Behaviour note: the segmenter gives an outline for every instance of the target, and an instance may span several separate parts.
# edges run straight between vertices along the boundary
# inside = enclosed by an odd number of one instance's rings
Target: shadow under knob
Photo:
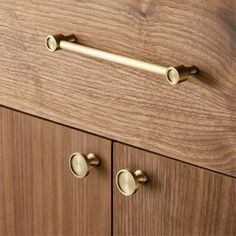
[[[94,167],[98,166],[100,164],[100,160],[99,159],[95,154],[91,153],[87,155],[86,155],[79,153],[74,153],[70,156],[69,161],[69,167],[73,175],[77,177],[78,178],[83,178],[89,174],[90,170]]]
[[[116,185],[118,189],[122,194],[126,196],[130,196],[134,194],[138,189],[140,185],[146,183],[148,178],[144,172],[140,170],[135,170],[137,171],[133,172],[128,169],[123,169],[119,171],[116,176]]]

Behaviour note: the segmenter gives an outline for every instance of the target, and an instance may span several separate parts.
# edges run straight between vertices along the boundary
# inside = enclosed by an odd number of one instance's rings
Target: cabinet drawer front
[[[87,134],[59,125],[0,107],[0,210],[0,235],[23,235],[27,236],[36,235],[102,235],[110,235],[111,229],[111,208],[109,207],[111,203],[111,172],[110,168],[111,162],[111,142],[105,139]],[[98,168],[91,170],[91,172],[85,179],[78,179],[69,171],[69,157],[73,152],[80,152],[85,153],[94,152],[99,156],[102,162]]]
[[[113,201],[114,213],[114,235],[189,235],[236,235],[236,223],[235,225],[236,211],[235,201],[236,195],[236,180],[232,178],[190,165],[161,156],[116,143],[113,148],[114,152],[114,168],[113,170],[114,176],[120,169],[129,168],[134,171],[140,169],[144,171],[148,177],[148,182],[140,187],[136,193],[129,197],[123,196],[117,189],[114,182],[114,197]]]
[[[229,174],[236,175],[236,80],[234,71],[235,65],[235,40],[234,1],[189,1],[184,4],[180,1],[137,1],[129,0],[111,1],[107,0],[81,1],[72,0],[64,1],[51,0],[50,2],[9,0],[0,2],[0,20],[1,40],[0,49],[2,54],[0,66],[1,74],[1,104],[41,116],[133,145]],[[53,54],[47,51],[44,42],[46,35],[55,33],[75,34],[81,43],[103,50],[166,66],[173,66],[181,64],[188,65],[194,64],[200,68],[201,73],[176,86],[169,85],[165,79],[157,75],[94,59],[63,51],[58,51]]]

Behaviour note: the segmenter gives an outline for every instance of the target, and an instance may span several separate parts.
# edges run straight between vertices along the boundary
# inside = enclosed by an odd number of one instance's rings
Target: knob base
[[[96,155],[97,154],[91,153],[90,152],[87,156],[88,162],[89,165],[93,167],[95,167],[99,165],[100,164],[100,160],[99,159]]]
[[[137,182],[140,184],[146,183],[148,179],[146,174],[142,171],[140,170],[136,170],[134,173],[136,177]]]

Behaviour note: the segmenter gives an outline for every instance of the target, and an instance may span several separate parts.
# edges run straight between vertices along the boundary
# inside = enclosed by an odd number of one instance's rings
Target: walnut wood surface
[[[236,195],[236,180],[232,177],[222,175],[184,163],[166,158],[162,156],[153,154],[120,144],[114,144],[114,176],[120,169],[127,168],[134,170],[140,169],[146,172],[150,181],[139,188],[136,194],[130,197],[126,197],[121,194],[115,186],[115,178],[114,181],[114,198],[113,203],[114,211],[114,236],[126,236],[136,235],[134,236],[183,235],[189,236],[191,235],[198,236],[202,235],[207,236],[212,235],[217,236],[236,235],[236,207],[235,203]]]
[[[88,1],[70,0],[32,1],[9,0],[0,2],[0,28],[1,34],[0,45],[1,57],[0,67],[1,73],[0,104],[21,110],[113,139],[225,173],[236,176],[236,112],[235,41],[236,35],[235,0],[183,1],[144,0],[140,1],[130,0],[98,0]],[[196,64],[202,73],[175,87],[168,84],[165,79],[155,75],[102,61],[92,59],[62,51],[51,53],[46,50],[44,43],[46,35],[55,33],[76,34],[82,43],[90,46],[166,66]]]
[[[111,229],[111,141],[84,133],[26,115],[8,110],[4,108],[0,108],[0,201],[0,235],[18,236],[49,235],[47,236],[58,235],[102,235],[100,236],[110,235]],[[97,169],[93,169],[85,179],[78,179],[71,174],[68,164],[68,159],[71,153],[78,151],[86,153],[93,152],[100,156],[102,163]]]

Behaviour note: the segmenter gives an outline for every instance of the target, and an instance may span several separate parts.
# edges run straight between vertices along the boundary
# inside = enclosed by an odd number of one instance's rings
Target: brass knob
[[[94,167],[98,166],[100,164],[100,160],[99,159],[95,154],[91,153],[87,155],[86,155],[79,153],[74,153],[70,156],[69,161],[69,167],[73,175],[77,177],[78,178],[83,178],[89,174],[90,170]]]
[[[128,169],[123,169],[119,171],[116,176],[116,185],[118,189],[122,194],[126,196],[130,196],[134,194],[138,189],[140,185],[146,183],[148,179],[146,175],[143,171],[139,170],[137,170],[134,172],[133,172]]]

